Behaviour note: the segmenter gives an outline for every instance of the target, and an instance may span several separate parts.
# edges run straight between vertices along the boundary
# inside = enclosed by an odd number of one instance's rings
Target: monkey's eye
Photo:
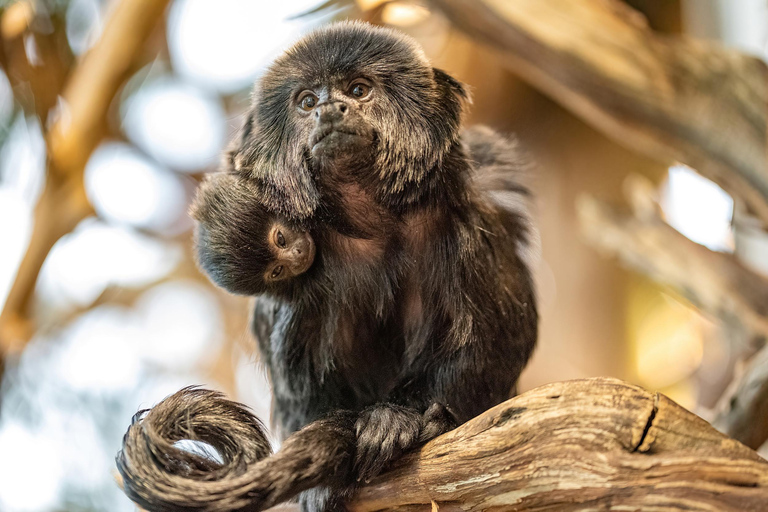
[[[277,230],[275,236],[275,242],[279,247],[284,248],[286,247],[286,241],[283,234],[280,230]]]
[[[300,107],[305,111],[310,111],[316,106],[318,99],[314,94],[307,92],[300,100]]]
[[[348,93],[358,99],[366,98],[371,92],[371,88],[368,84],[361,82],[356,82],[351,85]]]
[[[283,266],[281,265],[277,265],[273,270],[270,277],[273,279],[276,279],[282,274],[283,270]]]

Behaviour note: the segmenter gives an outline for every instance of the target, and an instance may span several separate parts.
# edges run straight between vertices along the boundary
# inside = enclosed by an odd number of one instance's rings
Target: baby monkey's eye
[[[276,243],[279,247],[284,248],[286,247],[286,242],[283,233],[279,230],[277,230],[275,235],[275,239]]]
[[[312,110],[316,106],[318,98],[314,94],[307,92],[300,100],[300,106],[303,110],[308,111]]]
[[[371,87],[365,83],[361,82],[355,82],[350,87],[349,94],[359,99],[367,97],[370,93]]]
[[[283,266],[281,265],[277,265],[273,270],[271,274],[271,279],[276,279],[281,275],[283,271]]]

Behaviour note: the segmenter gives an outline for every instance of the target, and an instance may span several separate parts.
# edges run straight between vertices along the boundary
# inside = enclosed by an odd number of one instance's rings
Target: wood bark
[[[473,38],[499,50],[508,68],[617,142],[666,163],[683,162],[717,183],[734,196],[744,199],[757,216],[768,224],[768,162],[767,157],[768,69],[762,60],[706,42],[657,34],[648,27],[643,17],[619,0],[432,0],[432,4],[449,18],[455,26]]]
[[[29,307],[40,270],[51,248],[62,236],[70,232],[79,221],[94,213],[86,195],[83,182],[83,171],[89,156],[104,136],[107,113],[117,92],[127,78],[150,33],[161,19],[169,0],[121,0],[114,8],[100,39],[75,68],[62,94],[63,106],[56,121],[47,135],[48,166],[45,187],[34,212],[34,227],[26,253],[0,315],[0,349],[7,351],[19,350],[34,331],[29,315]]]
[[[732,511],[765,510],[768,503],[768,463],[750,449],[716,431],[708,423],[661,395],[612,379],[600,378],[557,383],[543,386],[513,398],[424,446],[420,451],[405,457],[392,469],[358,491],[348,508],[354,512],[391,511],[482,511],[671,510]]]

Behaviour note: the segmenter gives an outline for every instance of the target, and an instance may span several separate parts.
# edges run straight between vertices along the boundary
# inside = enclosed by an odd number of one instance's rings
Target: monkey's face
[[[363,161],[375,151],[375,133],[370,120],[372,107],[370,103],[376,99],[373,81],[363,76],[350,79],[334,80],[303,91],[298,95],[296,108],[299,118],[297,125],[304,125],[302,132],[308,132],[307,147],[313,159],[320,166],[324,160],[351,165],[356,161]]]
[[[215,173],[207,176],[199,188],[190,213],[197,222],[196,239],[198,263],[214,283],[233,293],[251,295],[284,290],[311,267],[315,258],[315,244],[310,234],[298,224],[268,210],[259,200],[257,189],[250,180],[228,173]]]
[[[313,239],[307,232],[294,229],[282,222],[276,220],[267,231],[265,243],[274,257],[267,262],[266,268],[263,274],[265,283],[272,284],[287,280],[300,275],[307,271],[313,263],[315,255],[315,245]]]
[[[298,42],[272,64],[255,88],[253,105],[239,145],[231,154],[231,164],[237,171],[253,177],[265,190],[262,196],[269,208],[295,220],[312,216],[320,202],[316,179],[330,168],[345,169],[355,176],[364,168],[378,189],[376,195],[398,194],[416,188],[426,175],[440,166],[443,158],[457,141],[465,92],[461,84],[443,72],[432,68],[419,47],[413,40],[397,32],[360,23],[339,23],[315,31]]]

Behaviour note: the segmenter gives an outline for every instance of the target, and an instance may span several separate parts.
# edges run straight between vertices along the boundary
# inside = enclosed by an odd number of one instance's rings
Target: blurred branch
[[[47,12],[37,12],[35,3],[27,0],[19,0],[9,5],[2,13],[0,24],[0,35],[2,39],[2,66],[14,90],[14,96],[26,114],[36,115],[41,125],[45,125],[49,111],[54,107],[64,83],[73,58],[68,46],[63,20],[56,17],[50,18]]]
[[[667,162],[681,161],[717,183],[734,196],[744,199],[758,217],[768,225],[768,69],[762,60],[703,41],[659,35],[650,30],[641,15],[619,0],[430,0],[460,29],[472,37],[499,50],[512,71],[621,144]]]
[[[0,317],[0,347],[6,350],[16,349],[28,339],[33,330],[29,309],[38,275],[48,253],[58,239],[70,231],[82,219],[93,213],[83,187],[83,170],[90,155],[105,134],[107,112],[122,83],[126,80],[139,53],[153,29],[163,18],[163,13],[170,0],[121,0],[115,7],[105,27],[101,38],[74,69],[62,94],[63,102],[56,121],[47,136],[49,165],[45,188],[35,210],[35,223],[30,243]]]
[[[398,462],[395,467],[359,490],[347,508],[355,512],[394,510],[412,511],[451,510],[641,510],[759,510],[768,502],[768,464],[753,451],[717,432],[709,424],[665,397],[613,379],[590,379],[549,384],[515,397],[427,444],[424,448]]]
[[[691,241],[664,222],[652,194],[652,185],[637,178],[626,182],[633,212],[625,212],[588,197],[582,198],[577,205],[582,228],[588,238],[595,246],[619,257],[622,262],[656,281],[670,286],[702,310],[720,319],[727,325],[737,325],[747,331],[748,337],[754,346],[761,346],[768,337],[768,280],[745,267],[732,255],[712,251]],[[719,403],[713,425],[721,431],[755,449],[768,439],[768,348],[764,348],[746,364],[746,371],[739,372]]]
[[[711,425],[755,450],[768,440],[768,344],[758,352],[739,370],[736,377],[726,391],[715,409],[715,415]]]
[[[744,266],[733,255],[712,251],[690,240],[664,222],[652,194],[652,185],[636,178],[626,183],[634,211],[630,212],[602,203],[590,197],[583,197],[578,201],[577,208],[582,229],[591,243],[602,250],[615,255],[625,264],[656,281],[670,286],[703,311],[729,322],[736,320],[752,332],[754,338],[765,339],[768,334],[768,280]]]

